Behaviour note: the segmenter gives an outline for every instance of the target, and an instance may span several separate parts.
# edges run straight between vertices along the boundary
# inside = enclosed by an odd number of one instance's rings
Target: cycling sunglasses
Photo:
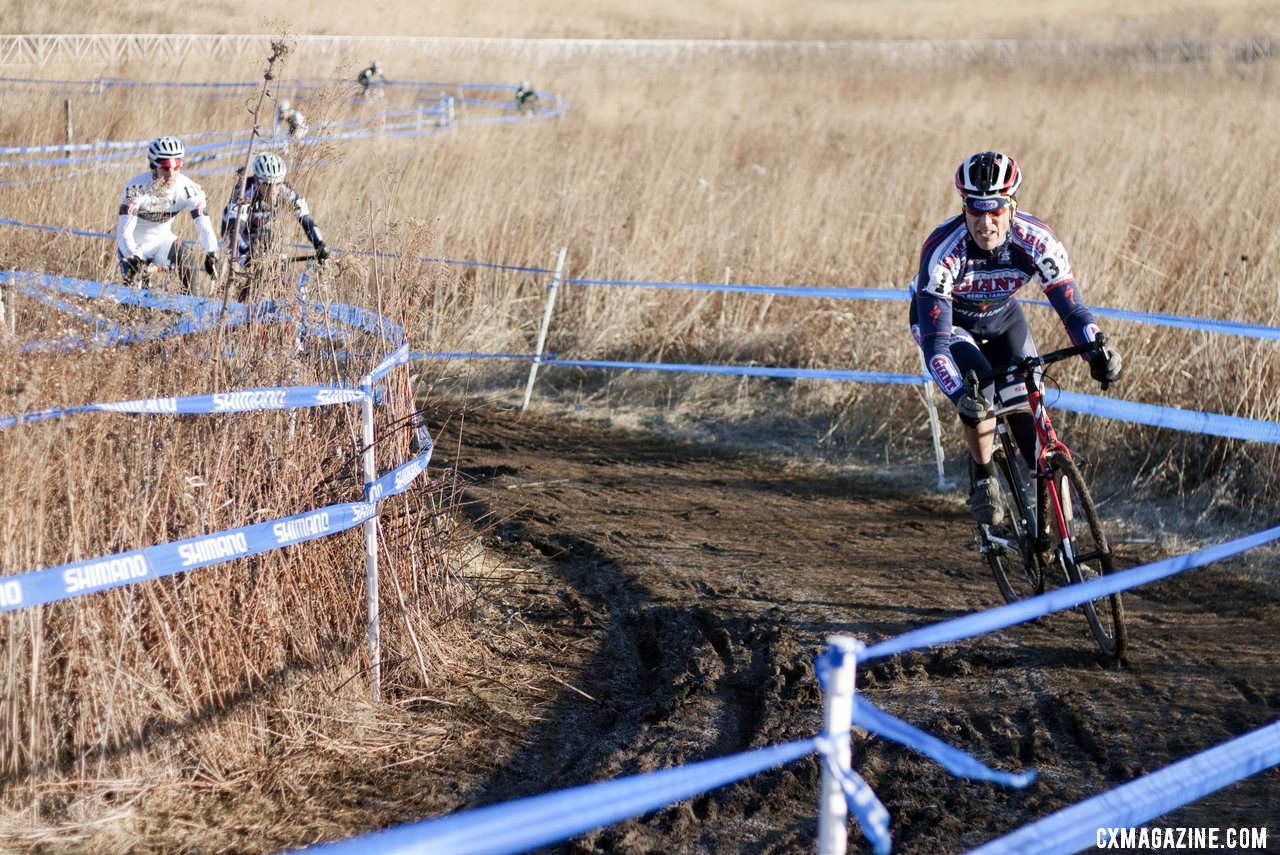
[[[1003,196],[998,197],[966,197],[964,201],[964,210],[970,215],[976,217],[986,216],[993,218],[998,217],[1011,203],[1011,198]]]
[[[166,158],[155,161],[155,166],[158,168],[166,168],[175,171],[181,169],[183,162],[181,158]]]

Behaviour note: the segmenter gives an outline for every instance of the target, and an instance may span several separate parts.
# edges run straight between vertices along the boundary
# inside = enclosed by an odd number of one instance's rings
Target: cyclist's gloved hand
[[[960,419],[966,425],[973,427],[994,415],[994,409],[990,403],[982,394],[977,384],[977,373],[971,370],[966,377],[966,391],[956,403]]]
[[[326,244],[322,241],[315,245],[315,257],[318,262],[323,263],[326,261],[330,254]]]
[[[1096,351],[1090,362],[1091,375],[1096,381],[1100,382],[1104,390],[1112,383],[1117,381],[1122,376],[1122,360],[1120,354],[1112,348],[1104,346]]]
[[[208,252],[205,257],[204,264],[204,271],[211,277],[217,277],[218,256],[216,252]]]

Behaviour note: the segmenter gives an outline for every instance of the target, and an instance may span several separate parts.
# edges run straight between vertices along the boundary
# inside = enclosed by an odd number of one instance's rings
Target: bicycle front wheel
[[[1068,526],[1068,536],[1057,553],[1070,583],[1078,583],[1114,573],[1112,553],[1091,495],[1075,462],[1067,456],[1056,454],[1053,466],[1059,477],[1059,491],[1068,492],[1072,516]],[[1122,599],[1119,593],[1084,602],[1083,607],[1090,630],[1104,655],[1116,660],[1123,655],[1127,641]]]
[[[980,544],[1002,596],[1011,603],[1037,595],[1045,589],[1043,567],[1034,543],[1034,512],[1030,505],[1028,479],[1020,458],[1006,434],[1001,434],[1001,441],[992,457],[998,474],[1005,502],[1005,521],[999,525],[980,528]]]

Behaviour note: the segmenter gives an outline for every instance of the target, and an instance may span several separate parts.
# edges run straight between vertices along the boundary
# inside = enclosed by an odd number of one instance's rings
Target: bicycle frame
[[[1033,476],[1043,488],[1036,491],[1036,513],[1037,539],[1048,533],[1040,522],[1048,509],[1052,512],[1049,521],[1053,524],[1064,549],[1070,550],[1070,535],[1068,523],[1070,519],[1071,509],[1069,493],[1064,494],[1060,485],[1053,477],[1052,456],[1057,455],[1072,459],[1070,450],[1059,437],[1052,423],[1035,368],[1027,368],[1024,374],[1027,391],[1027,408],[1030,412],[1036,433],[1036,471]],[[1038,543],[1041,550],[1047,551],[1048,543]]]
[[[1017,495],[1009,498],[1009,528],[981,525],[979,546],[990,564],[1002,593],[1009,602],[1043,591],[1047,567],[1056,566],[1064,573],[1066,584],[1078,583],[1093,575],[1113,572],[1111,552],[1086,483],[1068,447],[1058,435],[1049,414],[1039,376],[1040,367],[1104,346],[1104,339],[1078,345],[1040,356],[1023,357],[986,375],[982,380],[1022,377],[1026,391],[1026,401],[1008,405],[997,398],[993,460],[999,459],[1000,475]],[[1103,654],[1115,658],[1123,654],[1126,634],[1123,624],[1123,606],[1118,594],[1085,603],[1082,609]],[[1008,417],[1025,411],[1030,414],[1035,436],[1034,472],[1027,479],[1024,456],[1015,440]],[[977,373],[970,372],[966,379],[971,395],[981,395]],[[1031,480],[1035,482],[1035,500],[1030,498]]]

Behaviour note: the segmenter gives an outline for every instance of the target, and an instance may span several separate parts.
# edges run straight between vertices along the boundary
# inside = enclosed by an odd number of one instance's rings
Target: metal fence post
[[[548,287],[548,294],[537,342],[534,359],[531,365],[523,400],[522,411],[526,410],[530,402],[532,391],[538,370],[541,363],[550,322],[564,266],[567,251],[567,247],[561,247],[552,281]]]

